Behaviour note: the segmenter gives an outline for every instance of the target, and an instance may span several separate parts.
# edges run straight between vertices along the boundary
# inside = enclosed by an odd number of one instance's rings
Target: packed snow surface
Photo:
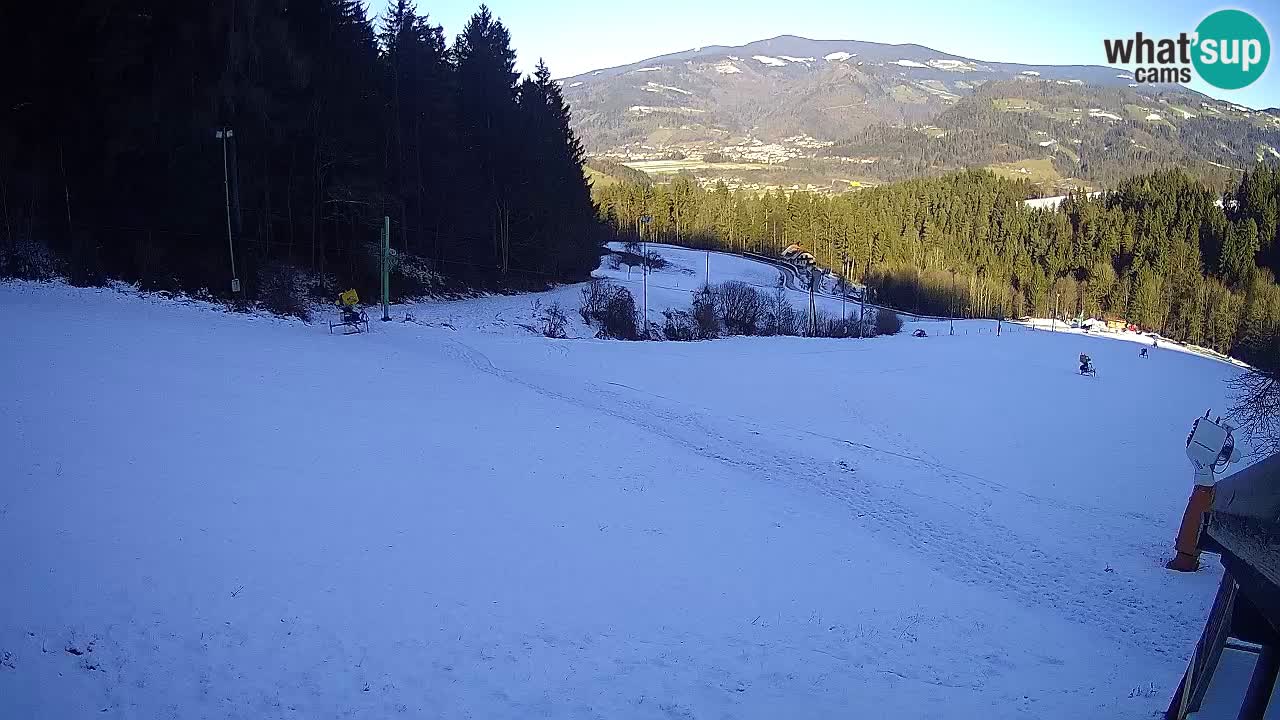
[[[1143,718],[1163,709],[1191,651],[1220,575],[1215,563],[1190,576],[1163,570],[1192,479],[1181,449],[1192,418],[1224,405],[1224,381],[1239,370],[1193,354],[1155,350],[1144,360],[1131,342],[975,322],[908,322],[901,335],[870,340],[739,338],[689,343],[596,341],[575,312],[581,285],[541,293],[398,305],[366,335],[331,336],[322,317],[308,324],[116,289],[13,282],[0,286],[0,305],[10,318],[0,368],[0,718],[778,717]],[[772,288],[791,283],[778,268],[737,257],[660,247],[670,266],[649,276],[650,317],[687,303],[706,274]],[[565,306],[572,340],[551,340],[529,331],[535,302]],[[642,272],[603,264],[600,272],[642,297]],[[1098,376],[1076,375],[1078,353],[1092,355]],[[840,312],[840,299],[822,296],[823,311]],[[782,289],[802,308],[806,293]]]

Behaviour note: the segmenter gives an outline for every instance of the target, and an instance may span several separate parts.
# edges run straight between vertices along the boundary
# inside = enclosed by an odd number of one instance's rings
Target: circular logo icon
[[[1207,16],[1197,27],[1198,40],[1192,59],[1199,76],[1211,85],[1223,89],[1239,89],[1251,84],[1263,74],[1268,63],[1270,51],[1269,37],[1263,25],[1250,14],[1240,10],[1230,9],[1215,12]]]

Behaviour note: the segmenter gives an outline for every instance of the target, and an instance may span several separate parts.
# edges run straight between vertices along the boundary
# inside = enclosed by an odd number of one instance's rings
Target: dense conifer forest
[[[1124,180],[1101,197],[1070,197],[1059,211],[1031,209],[1022,202],[1032,191],[1025,183],[1001,179],[986,171],[968,171],[937,178],[919,179],[833,196],[801,192],[756,194],[730,190],[722,184],[704,189],[685,176],[666,184],[610,183],[594,187],[600,213],[620,238],[635,235],[639,215],[652,215],[649,238],[681,244],[776,255],[793,242],[813,252],[819,264],[872,286],[882,301],[903,309],[936,314],[975,317],[1062,316],[1101,316],[1122,319],[1177,340],[1201,344],[1271,368],[1277,366],[1280,323],[1280,291],[1273,274],[1280,265],[1277,220],[1280,203],[1280,172],[1260,165],[1223,196],[1180,171],[1161,171]]]
[[[461,283],[529,287],[585,278],[598,262],[600,233],[581,168],[582,149],[569,127],[569,110],[545,65],[528,78],[518,76],[508,28],[483,5],[452,41],[408,0],[394,0],[381,18],[368,18],[365,5],[354,0],[123,1],[59,4],[20,3],[6,8],[0,28],[0,61],[6,69],[0,117],[0,275],[29,276],[55,271],[82,285],[118,278],[148,287],[231,296],[232,263],[246,303],[300,288],[320,298],[351,284],[372,296],[378,285],[382,218],[391,217],[391,246],[397,254],[395,290],[414,292],[450,279]]]

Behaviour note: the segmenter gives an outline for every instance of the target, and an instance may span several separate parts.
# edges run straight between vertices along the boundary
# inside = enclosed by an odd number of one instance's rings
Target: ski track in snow
[[[842,503],[893,546],[910,547],[927,559],[941,555],[948,559],[935,568],[963,582],[987,585],[1027,606],[1045,605],[1074,622],[1091,623],[1099,616],[1112,619],[1104,634],[1133,643],[1142,653],[1162,653],[1170,650],[1160,631],[1178,622],[1177,600],[1161,603],[1139,601],[1124,594],[1122,583],[1108,581],[1092,553],[1073,553],[1061,547],[1062,554],[1051,556],[1036,546],[1040,539],[1025,538],[990,513],[988,495],[1008,488],[947,466],[932,458],[922,463],[894,457],[898,470],[923,474],[924,486],[932,473],[977,499],[967,506],[947,505],[955,522],[969,524],[977,521],[987,533],[1026,551],[1024,555],[994,555],[969,541],[969,534],[954,527],[943,514],[929,517],[892,499],[893,492],[906,492],[928,503],[939,503],[939,498],[896,485],[831,482],[841,476],[836,467],[785,450],[786,445],[766,449],[761,445],[782,439],[801,445],[816,435],[798,428],[771,427],[767,422],[735,417],[729,422],[670,403],[659,406],[639,397],[626,397],[594,386],[579,393],[567,388],[549,389],[496,367],[488,356],[456,340],[448,341],[458,357],[477,369],[560,401],[614,417],[680,445],[690,451],[750,473],[762,480],[810,486]],[[1061,504],[1020,492],[1027,509],[1065,524],[1087,523],[1092,537],[1109,538],[1116,529],[1104,523],[1090,522],[1099,508],[1069,503]],[[873,437],[887,452],[910,453],[896,434],[874,427]],[[1128,515],[1126,521],[1146,524],[1153,538],[1163,538],[1169,524],[1159,518]],[[1168,552],[1163,541],[1131,549],[1157,563]],[[815,436],[837,445],[849,441]]]

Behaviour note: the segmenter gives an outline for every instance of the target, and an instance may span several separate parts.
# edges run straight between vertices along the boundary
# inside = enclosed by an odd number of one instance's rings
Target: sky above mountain
[[[949,0],[915,0],[892,3],[857,0],[662,0],[628,3],[571,0],[491,0],[490,7],[511,30],[521,72],[530,72],[541,56],[557,77],[566,77],[596,69],[636,62],[650,57],[708,45],[735,46],[784,34],[820,39],[845,39],[889,43],[915,43],[948,53],[982,60],[1034,64],[1105,64],[1103,39],[1130,37],[1138,30],[1148,36],[1169,37],[1192,31],[1205,15],[1224,6],[1202,1],[1125,2],[1084,0],[1035,3],[1013,0],[972,3]],[[1280,106],[1280,60],[1273,60],[1263,77],[1242,91],[1223,91],[1196,80],[1189,87],[1222,99],[1257,108]],[[426,12],[433,23],[442,25],[451,41],[478,6],[478,0],[422,0],[418,12]],[[1280,25],[1280,3],[1248,1],[1228,5],[1250,12],[1266,26],[1274,45]],[[381,13],[389,0],[370,0],[369,13]]]

